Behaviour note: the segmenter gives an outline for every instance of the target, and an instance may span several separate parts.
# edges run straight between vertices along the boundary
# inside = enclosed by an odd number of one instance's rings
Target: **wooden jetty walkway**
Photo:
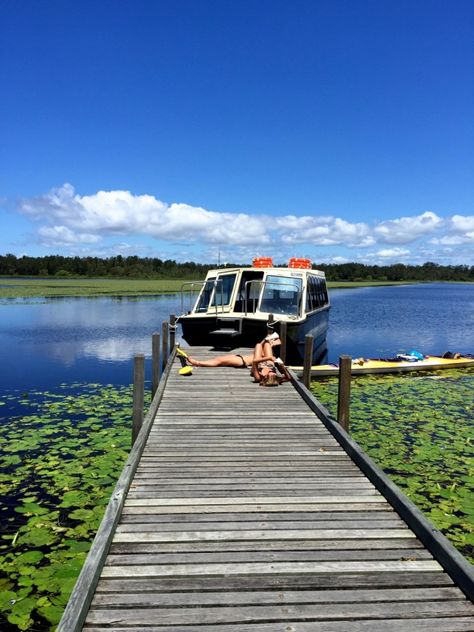
[[[190,377],[179,376],[176,358],[168,366],[112,499],[58,631],[197,632],[428,632],[474,630],[474,577],[473,568],[423,517],[299,383],[288,383],[276,388],[261,388],[251,381],[248,370],[196,368]],[[209,349],[192,349],[197,357],[210,356]]]

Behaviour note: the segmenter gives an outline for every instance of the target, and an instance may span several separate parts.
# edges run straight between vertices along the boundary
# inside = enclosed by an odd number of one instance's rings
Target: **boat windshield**
[[[211,305],[214,306],[229,305],[236,277],[236,274],[229,274],[225,275],[218,275],[217,282],[214,295],[212,299]]]
[[[205,283],[202,289],[195,308],[194,312],[203,312],[207,311],[212,293],[214,288],[216,278],[209,278]]]
[[[272,275],[267,275],[265,282],[260,307],[260,311],[277,314],[299,315],[302,291],[302,278],[287,277]]]

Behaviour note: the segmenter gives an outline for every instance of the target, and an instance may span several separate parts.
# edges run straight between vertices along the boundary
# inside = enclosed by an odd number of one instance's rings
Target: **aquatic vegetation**
[[[1,278],[0,289],[0,299],[8,299],[42,297],[117,296],[130,297],[137,296],[144,297],[167,293],[177,293],[181,291],[182,285],[188,280],[175,278],[165,279],[99,278],[64,278],[52,277],[46,278],[16,277],[14,278]],[[360,282],[343,281],[339,282],[328,282],[328,288],[347,288],[386,285],[394,285],[407,284],[407,282],[378,281],[368,281]],[[200,287],[197,281],[196,289]]]
[[[474,428],[473,415],[474,369],[463,369],[416,374],[360,376],[352,379],[350,431],[355,440],[470,561],[474,562]],[[328,408],[335,418],[337,411],[337,377],[312,382],[311,388],[316,397]]]
[[[0,290],[0,298],[4,299],[40,297],[63,297],[68,296],[72,297],[85,296],[121,296],[125,297],[140,296],[154,296],[159,294],[179,292],[185,280],[175,279],[166,280],[160,279],[119,279],[103,278],[99,279],[77,278],[18,278],[1,279]]]
[[[0,628],[4,630],[53,629],[59,620],[96,532],[110,495],[130,448],[132,392],[130,387],[118,387],[95,384],[62,385],[56,392],[9,393],[3,396],[1,413],[2,450],[0,454],[0,519],[2,526],[0,545]]]

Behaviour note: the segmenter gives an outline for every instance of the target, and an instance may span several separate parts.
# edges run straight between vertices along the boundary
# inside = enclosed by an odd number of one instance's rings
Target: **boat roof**
[[[233,272],[237,273],[243,271],[256,271],[278,275],[299,274],[297,275],[312,274],[325,279],[325,272],[315,269],[300,268],[283,266],[271,267],[242,266],[244,267],[233,267],[217,268],[209,270],[207,276],[220,274],[221,273],[229,273]]]

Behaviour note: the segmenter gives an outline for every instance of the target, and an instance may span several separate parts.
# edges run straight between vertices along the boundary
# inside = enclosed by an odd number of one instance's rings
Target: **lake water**
[[[75,298],[24,300],[3,299],[0,304],[0,389],[50,389],[60,384],[78,381],[123,385],[132,382],[133,356],[143,352],[150,362],[152,332],[161,331],[162,321],[180,312],[180,300],[178,294],[150,298]],[[342,353],[355,357],[390,357],[397,353],[416,349],[425,354],[443,354],[446,350],[474,353],[474,285],[452,284],[423,284],[419,285],[332,290],[330,296],[332,304],[328,339],[329,361],[334,362]]]

